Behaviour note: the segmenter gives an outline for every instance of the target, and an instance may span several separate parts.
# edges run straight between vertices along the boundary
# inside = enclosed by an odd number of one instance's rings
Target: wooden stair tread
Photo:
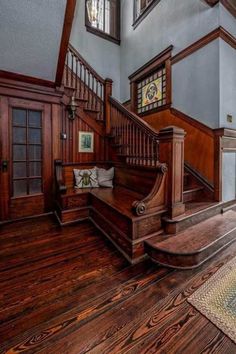
[[[113,188],[94,189],[90,191],[92,195],[109,205],[111,207],[115,209],[122,214],[133,218],[134,216],[131,209],[132,203],[137,200],[141,200],[144,196],[140,194],[127,188],[118,186],[112,189]]]
[[[182,221],[192,217],[192,216],[203,213],[209,210],[221,205],[223,206],[224,203],[208,201],[204,202],[196,202],[192,201],[190,202],[186,202],[185,205],[186,209],[184,214],[176,217],[172,219],[168,219],[169,223],[174,223]],[[166,219],[167,221],[167,218],[165,218]]]
[[[156,238],[150,239],[147,243],[152,247],[167,253],[174,254],[191,254],[200,252],[206,248],[212,245],[225,235],[236,229],[236,211],[231,210],[222,215],[217,215],[211,218],[189,228],[185,230],[174,236],[167,235],[165,239],[160,240],[160,235]]]
[[[204,189],[204,187],[202,186],[196,185],[190,186],[186,185],[188,186],[184,186],[184,193],[183,191],[184,194],[200,191]]]

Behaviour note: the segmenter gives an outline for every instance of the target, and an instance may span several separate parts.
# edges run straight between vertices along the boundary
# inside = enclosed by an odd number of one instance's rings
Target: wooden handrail
[[[105,81],[91,66],[82,56],[71,44],[69,44],[68,48],[84,65],[94,76],[97,80],[104,84],[105,82]]]
[[[114,98],[110,96],[108,102],[110,105],[110,110],[107,119],[107,127],[109,127],[106,133],[114,139],[114,145],[117,149],[117,155],[125,159],[125,162],[130,165],[143,166],[148,166],[157,167],[159,164],[159,149],[158,132],[153,129],[150,125],[133,113],[128,110]]]
[[[158,131],[156,130],[150,125],[137,115],[129,110],[117,100],[115,98],[111,97],[109,98],[111,105],[112,105],[125,115],[131,120],[138,126],[152,136],[157,139],[158,139]]]
[[[78,52],[71,44],[68,47],[65,66],[64,72],[63,83],[65,87],[71,89],[74,96],[77,99],[84,102],[83,107],[88,110],[95,114],[96,119],[100,121],[105,121],[105,112],[104,103],[107,99],[106,97],[107,93],[112,94],[112,89],[111,80],[107,79],[104,80],[88,63]],[[108,91],[107,87],[111,87]]]

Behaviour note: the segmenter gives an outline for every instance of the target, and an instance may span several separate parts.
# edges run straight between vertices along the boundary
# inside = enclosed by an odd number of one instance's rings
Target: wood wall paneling
[[[187,119],[176,115],[171,112],[171,110],[167,110],[159,112],[146,116],[145,115],[145,120],[151,125],[158,131],[168,126],[174,125],[181,128],[186,132],[184,153],[185,157],[185,161],[203,176],[210,184],[214,184],[214,135],[203,126],[199,130],[199,125],[193,124],[191,120],[187,121]]]

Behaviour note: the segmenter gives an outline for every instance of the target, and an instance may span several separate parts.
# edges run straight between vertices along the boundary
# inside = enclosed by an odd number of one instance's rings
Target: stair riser
[[[144,250],[144,242],[139,242],[134,244],[134,242],[126,237],[118,228],[118,224],[111,223],[109,219],[107,219],[96,210],[93,207],[90,212],[90,217],[92,221],[100,230],[115,246],[125,257],[131,264],[135,264],[140,262],[144,260],[147,256]]]
[[[195,225],[216,215],[220,213],[222,208],[222,205],[218,205],[208,210],[203,210],[202,212],[198,213],[195,214],[188,218],[178,222],[169,222],[165,220],[163,220],[163,226],[165,233],[170,234],[175,234],[179,232],[183,231],[190,227]]]
[[[168,253],[160,250],[155,249],[151,247],[147,244],[145,245],[145,249],[147,253],[154,262],[159,263],[165,266],[178,269],[192,269],[198,267],[218,253],[223,249],[230,245],[232,242],[236,241],[236,232],[234,231],[223,236],[213,244],[210,245],[200,252],[198,253],[186,255],[182,254],[182,255]]]

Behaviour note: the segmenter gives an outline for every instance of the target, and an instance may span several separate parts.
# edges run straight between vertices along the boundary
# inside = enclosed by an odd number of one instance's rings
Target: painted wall
[[[231,128],[236,129],[236,50],[229,45],[224,41],[220,39],[220,127],[227,127]],[[231,123],[227,122],[227,114],[233,115],[233,122]]]
[[[8,71],[52,81],[55,80],[58,59],[65,12],[66,0],[19,0],[0,0],[0,42],[1,46],[0,55],[0,70]]]
[[[172,66],[172,85],[173,107],[192,117],[197,119],[211,128],[219,128],[219,80],[219,38],[181,61]]]
[[[118,100],[120,97],[120,46],[114,43],[97,36],[91,33],[87,32],[85,25],[85,0],[77,0],[77,4],[74,19],[70,41],[70,42],[79,52],[85,59],[98,73],[98,74],[104,78],[110,78],[114,81],[113,90],[113,94]]]
[[[124,101],[130,98],[128,76],[137,69],[170,45],[174,44],[174,49],[173,54],[177,53],[219,26],[219,6],[210,7],[203,1],[199,0],[169,0],[161,1],[139,25],[135,30],[132,26],[133,20],[133,1],[129,0],[122,0],[122,24],[121,47],[121,100]]]

